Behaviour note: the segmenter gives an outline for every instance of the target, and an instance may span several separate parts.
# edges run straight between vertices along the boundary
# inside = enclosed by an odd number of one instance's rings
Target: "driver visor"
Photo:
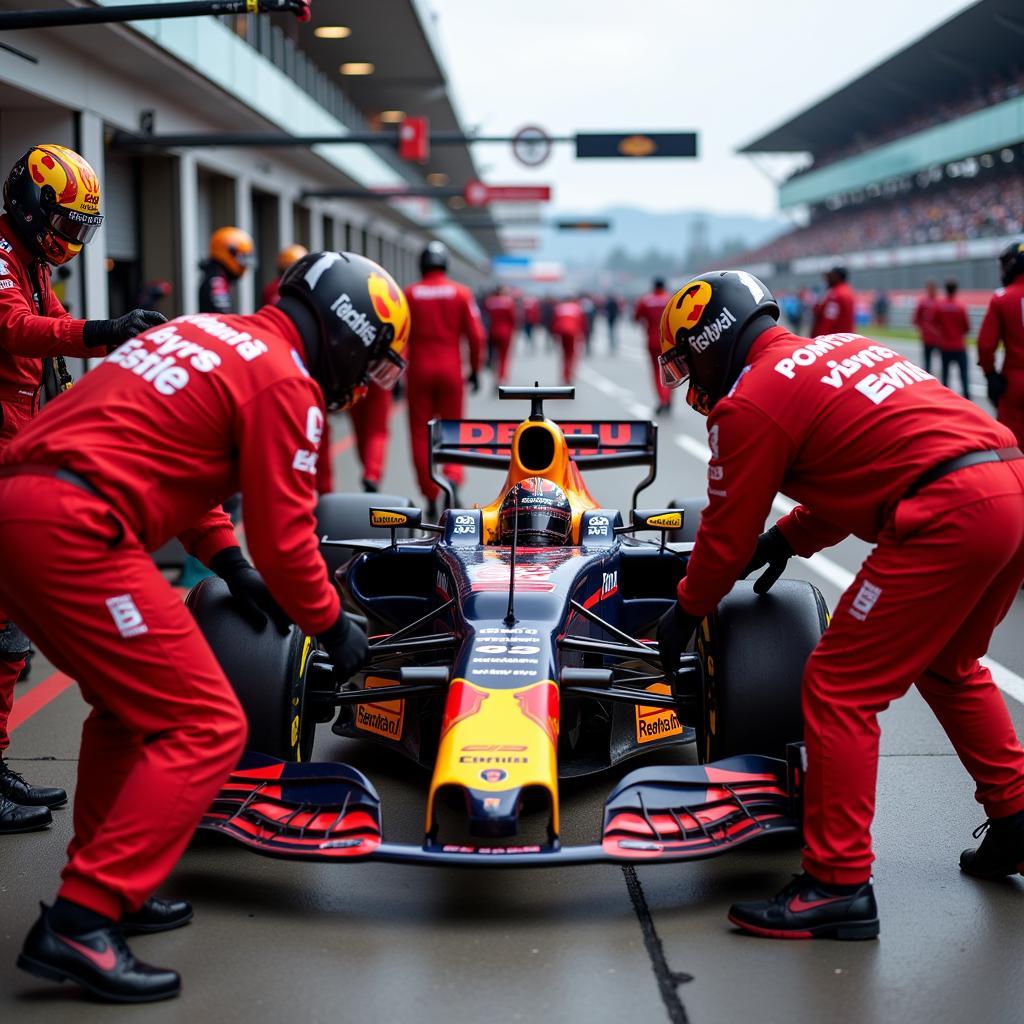
[[[76,244],[85,245],[92,239],[103,221],[103,215],[99,214],[91,215],[61,207],[57,207],[51,210],[48,215],[48,222],[51,229],[66,241]]]
[[[405,371],[406,362],[390,348],[383,357],[371,361],[367,371],[369,379],[382,388],[389,391],[393,389]]]
[[[677,347],[659,356],[658,360],[661,383],[665,386],[671,388],[677,388],[687,381],[690,375],[690,369],[687,361],[680,348]]]

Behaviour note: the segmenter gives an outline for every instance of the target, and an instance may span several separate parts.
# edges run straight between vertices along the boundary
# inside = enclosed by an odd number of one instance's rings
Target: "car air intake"
[[[539,472],[548,468],[554,460],[555,454],[555,440],[550,430],[540,425],[526,427],[520,434],[518,442],[518,456],[520,464],[527,470],[533,472]]]

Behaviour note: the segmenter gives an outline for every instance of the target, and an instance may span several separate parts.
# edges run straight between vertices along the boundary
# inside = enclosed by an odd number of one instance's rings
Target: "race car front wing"
[[[601,840],[599,844],[563,847],[557,840],[543,845],[463,845],[427,841],[421,846],[383,841],[380,797],[366,776],[350,766],[336,763],[289,763],[255,753],[246,754],[201,822],[199,827],[225,834],[257,852],[274,857],[325,862],[371,860],[445,866],[549,867],[591,863],[646,863],[691,860],[717,856],[759,837],[800,831],[802,773],[800,744],[790,746],[788,761],[757,755],[740,756],[701,766],[644,767],[625,776],[606,800]]]

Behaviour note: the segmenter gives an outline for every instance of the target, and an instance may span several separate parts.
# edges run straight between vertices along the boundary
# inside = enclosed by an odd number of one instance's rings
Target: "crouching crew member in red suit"
[[[986,376],[989,399],[996,408],[998,420],[1014,432],[1018,445],[1024,445],[1024,242],[1015,242],[1006,247],[999,257],[1002,287],[997,289],[990,302],[977,337],[979,364]],[[1000,345],[1005,349],[1001,367],[997,370],[995,360]]]
[[[668,304],[664,318],[662,365],[670,385],[688,384],[687,402],[709,417],[709,497],[675,607],[664,616],[657,631],[665,669],[673,673],[695,628],[742,576],[768,565],[754,590],[767,591],[794,554],[805,557],[852,534],[876,545],[836,608],[834,617],[804,669],[803,696],[807,761],[803,873],[772,899],[733,905],[729,920],[749,933],[778,938],[868,938],[878,935],[878,915],[872,887],[870,828],[874,812],[879,740],[877,714],[916,683],[976,784],[976,795],[990,821],[981,847],[961,854],[961,870],[987,879],[1016,873],[1024,862],[1024,756],[1007,709],[988,669],[978,662],[1024,581],[1024,461],[1012,433],[894,350],[852,333],[801,339],[776,324],[779,308],[761,281],[743,272],[715,272],[688,283]],[[801,504],[759,536],[779,490]]]
[[[657,277],[653,282],[652,290],[638,299],[634,311],[634,320],[645,328],[647,336],[647,345],[653,371],[654,383],[657,400],[656,415],[670,411],[671,391],[662,381],[658,359],[661,354],[661,321],[665,306],[670,297],[663,279]]]
[[[63,266],[79,253],[101,224],[99,181],[90,165],[77,153],[59,145],[39,145],[29,150],[12,168],[3,187],[4,216],[0,217],[0,455],[38,411],[45,380],[49,399],[71,385],[62,357],[103,357],[109,348],[166,319],[156,312],[140,309],[114,320],[83,320],[71,318],[54,294],[50,280],[50,265]],[[61,806],[68,800],[63,789],[32,786],[1,759],[10,742],[7,727],[14,700],[15,684],[24,667],[31,645],[19,628],[0,609],[0,834],[44,828],[52,821],[49,808]]]
[[[811,336],[837,333],[852,332],[855,328],[855,297],[848,283],[848,274],[845,267],[837,266],[830,269],[824,276],[828,288],[814,309]]]
[[[286,247],[279,252],[276,261],[278,275],[264,286],[261,292],[261,304],[267,305],[276,303],[278,298],[281,278],[294,263],[308,254],[306,247],[299,244],[293,244]]]
[[[507,286],[498,286],[484,301],[484,307],[489,327],[488,344],[493,350],[496,360],[496,385],[500,386],[506,383],[510,356],[517,323],[517,314],[515,302]]]
[[[407,288],[411,322],[408,350],[408,415],[414,464],[419,487],[426,500],[428,517],[435,518],[440,489],[430,477],[428,423],[433,418],[457,419],[463,416],[465,382],[476,393],[479,389],[479,378],[484,342],[484,329],[471,290],[447,278],[448,252],[442,242],[434,241],[427,246],[420,258],[421,280]],[[445,475],[457,487],[463,482],[464,471],[462,466],[445,466]],[[468,349],[469,375],[465,374],[463,359],[463,342]]]
[[[586,332],[586,321],[581,305],[577,300],[566,300],[555,304],[553,308],[551,332],[562,349],[562,379],[564,385],[572,385],[580,348]]]
[[[59,896],[31,927],[18,966],[44,978],[72,980],[110,1001],[149,1001],[177,994],[179,975],[137,961],[122,937],[125,932],[165,930],[190,920],[191,906],[150,898],[175,865],[201,817],[244,750],[246,717],[194,619],[147,554],[174,536],[227,583],[240,611],[254,627],[287,630],[289,619],[328,651],[340,681],[361,665],[367,650],[366,636],[344,613],[318,548],[314,519],[315,479],[325,411],[344,407],[368,378],[391,387],[404,367],[391,345],[405,332],[408,312],[402,292],[380,267],[359,255],[314,253],[295,264],[282,282],[280,303],[248,316],[187,315],[125,343],[17,437],[0,466],[0,598],[56,667],[76,679],[92,710],[83,730],[72,839]],[[248,544],[256,569],[246,561],[219,502],[239,489],[245,500]]]

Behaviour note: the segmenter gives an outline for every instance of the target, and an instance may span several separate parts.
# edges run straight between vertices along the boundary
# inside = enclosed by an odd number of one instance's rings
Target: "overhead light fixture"
[[[348,38],[351,34],[351,28],[346,26],[334,25],[318,26],[314,31],[314,35],[319,38],[330,39],[341,39]]]
[[[433,186],[442,187],[448,184],[450,179],[448,175],[442,172],[435,172],[427,175],[426,178],[427,183]]]
[[[347,62],[340,65],[339,70],[342,75],[351,76],[365,76],[372,75],[375,70],[374,64],[369,62]]]
[[[380,113],[379,118],[382,123],[399,123],[405,119],[405,112],[401,110],[385,110]]]

